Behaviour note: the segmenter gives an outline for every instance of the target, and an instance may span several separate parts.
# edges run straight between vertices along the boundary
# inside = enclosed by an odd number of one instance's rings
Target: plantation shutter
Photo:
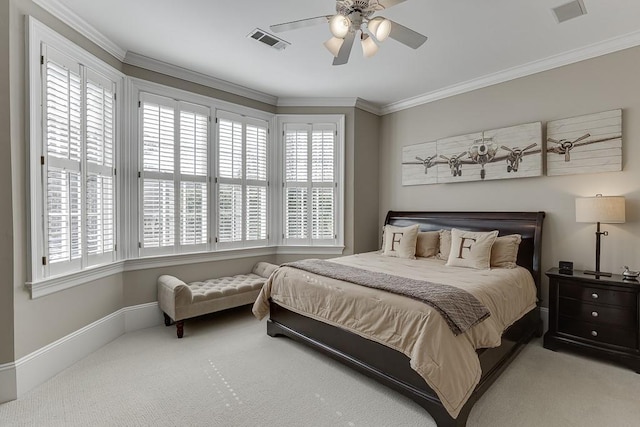
[[[115,225],[114,152],[114,83],[89,69],[87,73],[86,96],[86,163],[87,167],[86,186],[86,231],[87,251],[89,258],[89,264],[98,264],[114,260],[115,250]]]
[[[208,124],[208,110],[192,105],[181,103],[180,120],[180,241],[181,247],[189,247],[190,250],[205,249],[208,242],[208,144],[209,135]]]
[[[50,274],[56,274],[68,270],[81,268],[82,248],[82,170],[82,72],[80,64],[52,49],[48,49],[46,53],[44,103],[44,151],[46,158],[44,204],[46,208],[45,235],[46,254]]]
[[[141,93],[141,127],[142,169],[140,178],[142,179],[142,215],[141,246],[143,254],[167,253],[172,252],[176,244],[175,238],[176,218],[175,182],[174,178],[175,164],[175,129],[176,103],[168,99],[148,94]]]
[[[285,129],[285,215],[284,238],[290,240],[306,240],[309,235],[308,201],[309,189],[308,171],[309,167],[309,140],[311,125],[300,125],[288,124]]]
[[[286,244],[334,244],[336,239],[335,223],[336,183],[335,171],[336,155],[336,126],[332,124],[304,124],[286,123],[284,127],[285,162],[284,199],[284,238]]]
[[[217,115],[218,157],[217,179],[218,183],[218,201],[217,205],[218,215],[218,242],[220,247],[237,247],[263,245],[267,243],[267,182],[268,168],[267,163],[268,127],[267,122],[226,112],[219,111]]]
[[[142,203],[141,254],[157,254],[187,251],[206,250],[208,243],[208,173],[209,110],[204,107],[145,93],[140,94],[142,163],[141,180]]]
[[[43,277],[79,270],[87,266],[107,263],[115,259],[115,192],[114,188],[115,106],[114,96],[116,85],[114,81],[84,66],[62,53],[43,44],[42,48],[43,116],[42,176],[43,218]]]

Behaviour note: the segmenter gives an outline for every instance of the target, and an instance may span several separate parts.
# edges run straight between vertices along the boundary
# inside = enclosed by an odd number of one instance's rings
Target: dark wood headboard
[[[413,212],[389,211],[385,220],[385,224],[404,226],[419,224],[421,231],[430,231],[455,228],[473,231],[485,231],[498,230],[500,235],[519,234],[523,237],[519,248],[517,264],[528,269],[531,273],[536,284],[539,301],[541,297],[541,248],[542,228],[545,212],[535,212]]]

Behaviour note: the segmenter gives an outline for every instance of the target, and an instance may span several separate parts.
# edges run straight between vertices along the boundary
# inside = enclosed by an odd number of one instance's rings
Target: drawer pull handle
[[[595,337],[599,336],[598,335],[598,332],[594,330],[595,331],[591,331],[591,335]]]
[[[592,317],[598,317],[599,315],[600,314],[596,311],[594,311],[591,313]]]
[[[592,293],[592,295],[591,295],[593,299],[598,299],[599,297],[600,296],[596,293]]]

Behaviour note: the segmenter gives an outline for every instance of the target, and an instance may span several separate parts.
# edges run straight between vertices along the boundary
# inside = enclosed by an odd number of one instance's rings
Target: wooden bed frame
[[[267,323],[267,333],[271,336],[283,335],[305,344],[364,373],[415,401],[428,411],[439,427],[464,426],[474,404],[497,378],[532,336],[541,336],[543,331],[539,305],[505,331],[500,347],[477,350],[482,370],[482,376],[478,385],[456,419],[452,418],[445,409],[436,394],[410,366],[410,359],[402,353],[348,331],[290,311],[270,301],[270,318]],[[389,211],[384,224],[405,226],[418,223],[421,231],[457,228],[476,231],[497,230],[503,235],[518,233],[522,235],[517,264],[530,270],[534,279],[540,301],[541,268],[540,263],[542,227],[545,212],[399,212]]]

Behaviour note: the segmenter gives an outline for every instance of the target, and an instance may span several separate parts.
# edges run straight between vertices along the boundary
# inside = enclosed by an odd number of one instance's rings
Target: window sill
[[[123,260],[100,266],[89,268],[82,271],[61,275],[33,282],[28,282],[24,285],[30,291],[32,300],[44,296],[116,274],[124,272],[180,265],[200,263],[282,254],[287,255],[297,254],[308,255],[342,255],[345,246],[266,246],[268,247],[245,248],[219,251],[147,257]]]

